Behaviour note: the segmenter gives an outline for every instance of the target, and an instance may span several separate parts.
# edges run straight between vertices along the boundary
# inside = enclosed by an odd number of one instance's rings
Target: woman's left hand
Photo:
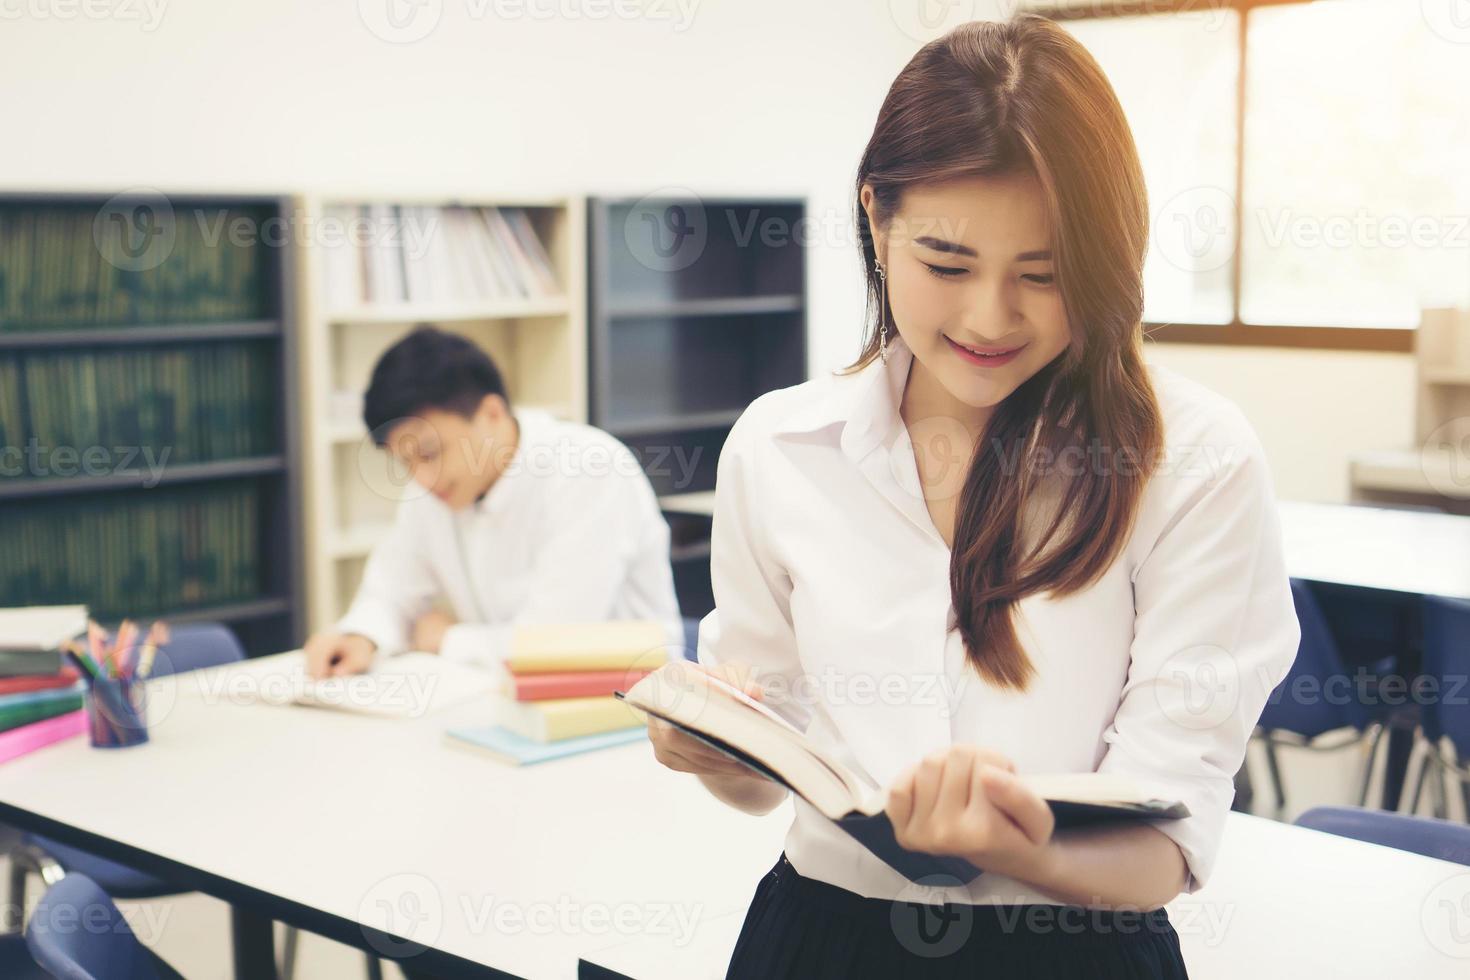
[[[890,789],[886,808],[899,844],[908,850],[963,857],[982,869],[1026,881],[1046,860],[1055,822],[1048,803],[1017,780],[1012,763],[999,753],[972,745],[956,745],[932,754],[898,778]]]

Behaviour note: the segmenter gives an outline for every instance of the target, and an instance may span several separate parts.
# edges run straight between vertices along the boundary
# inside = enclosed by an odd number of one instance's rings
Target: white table
[[[1470,517],[1367,506],[1278,501],[1287,571],[1292,577],[1322,582],[1417,594],[1470,599]]]
[[[1207,886],[1195,895],[1181,896],[1168,906],[1192,980],[1275,980],[1279,978],[1331,977],[1335,980],[1382,980],[1406,976],[1421,980],[1463,980],[1470,972],[1470,868],[1232,812],[1229,817],[1215,874]],[[691,942],[680,947],[659,937],[639,938],[585,957],[587,964],[640,980],[717,980],[722,977],[744,917],[740,911],[707,922]]]
[[[0,820],[163,874],[264,919],[277,919],[384,955],[425,947],[408,962],[450,975],[574,976],[579,956],[647,932],[684,936],[708,919],[744,909],[759,878],[780,852],[790,804],[763,818],[750,818],[718,803],[692,778],[660,767],[646,742],[520,769],[445,743],[444,730],[452,725],[485,723],[485,703],[462,703],[416,719],[372,718],[329,709],[251,704],[218,685],[223,672],[259,669],[256,662],[151,682],[149,745],[122,750],[93,750],[82,737],[0,766]],[[260,971],[263,954],[256,950],[250,969]]]

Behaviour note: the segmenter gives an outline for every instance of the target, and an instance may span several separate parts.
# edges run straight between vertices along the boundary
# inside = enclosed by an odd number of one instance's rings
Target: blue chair
[[[697,660],[697,653],[700,618],[694,617],[681,617],[684,631],[684,649],[683,653],[686,660],[692,661]]]
[[[1305,581],[1291,579],[1291,590],[1301,630],[1300,646],[1290,672],[1270,696],[1254,733],[1263,743],[1278,810],[1286,808],[1285,792],[1276,748],[1283,745],[1320,751],[1333,751],[1371,740],[1360,786],[1359,805],[1365,805],[1373,767],[1386,724],[1386,712],[1370,710],[1352,684],[1352,679],[1316,599]],[[1391,656],[1371,666],[1373,676],[1393,672],[1397,660]],[[1299,699],[1294,692],[1308,686],[1314,696]],[[1329,733],[1344,733],[1345,737],[1321,738]],[[1310,679],[1310,685],[1303,685],[1303,679]]]
[[[1323,806],[1310,809],[1297,818],[1295,825],[1336,835],[1389,847],[1463,865],[1470,866],[1470,825],[1379,810],[1340,806]]]
[[[169,882],[133,868],[40,835],[26,834],[9,851],[10,867],[8,907],[12,912],[11,930],[19,930],[19,910],[24,909],[28,873],[37,873],[48,887],[54,888],[72,874],[83,874],[109,895],[125,899],[147,899],[182,894],[184,890]],[[160,647],[151,676],[165,676],[243,660],[245,653],[234,633],[223,624],[181,624],[171,629],[170,643]]]
[[[1416,812],[1425,783],[1429,782],[1434,801],[1435,816],[1447,817],[1445,777],[1449,776],[1459,787],[1470,815],[1470,702],[1470,686],[1465,682],[1470,676],[1470,601],[1428,596],[1422,599],[1422,624],[1423,658],[1421,677],[1425,684],[1420,719],[1420,731],[1426,747],[1410,805],[1410,813]],[[1441,697],[1454,698],[1453,703],[1446,705]]]
[[[108,894],[86,875],[71,873],[47,890],[30,918],[25,931],[25,945],[34,961],[49,976],[63,980],[183,980],[181,975],[139,941]]]

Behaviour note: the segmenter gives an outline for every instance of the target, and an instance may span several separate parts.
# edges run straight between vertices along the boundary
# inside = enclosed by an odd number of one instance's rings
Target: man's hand
[[[438,610],[432,610],[417,620],[412,631],[411,640],[411,650],[438,654],[448,628],[457,624],[453,616]]]
[[[376,647],[375,643],[362,635],[331,632],[321,632],[310,638],[304,648],[308,676],[315,678],[361,673],[367,670],[372,664]]]

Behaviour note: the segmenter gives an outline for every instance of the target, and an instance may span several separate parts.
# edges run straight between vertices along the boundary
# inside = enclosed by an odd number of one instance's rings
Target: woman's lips
[[[996,367],[1013,361],[1016,357],[1028,345],[1024,344],[1013,348],[971,348],[960,344],[945,335],[944,340],[956,354],[971,364],[987,367]],[[1003,351],[1003,353],[989,354],[979,353],[986,350]]]

